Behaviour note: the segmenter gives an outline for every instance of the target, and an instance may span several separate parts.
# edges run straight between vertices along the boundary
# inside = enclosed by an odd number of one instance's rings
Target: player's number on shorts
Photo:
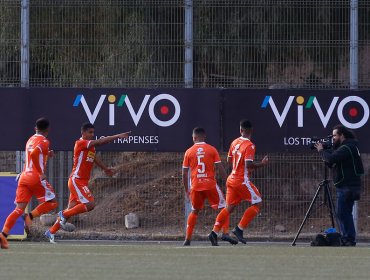
[[[205,164],[206,163],[202,162],[202,160],[204,156],[205,155],[199,155],[197,156],[198,162],[198,166],[201,167],[197,169],[198,173],[204,173],[205,171]]]
[[[90,193],[89,188],[86,186],[84,186],[82,187],[84,191],[86,194]]]

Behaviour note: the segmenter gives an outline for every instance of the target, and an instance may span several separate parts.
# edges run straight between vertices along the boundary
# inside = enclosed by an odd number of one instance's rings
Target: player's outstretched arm
[[[183,167],[182,172],[182,181],[184,188],[186,199],[190,200],[189,199],[189,184],[188,180],[189,172],[189,168],[187,168]]]
[[[259,162],[253,161],[246,161],[246,164],[247,168],[255,169],[263,167],[267,165],[269,160],[267,155],[262,159],[263,160]]]
[[[128,137],[131,132],[132,131],[127,131],[129,132],[126,132],[110,136],[106,136],[106,137],[95,140],[92,140],[89,145],[89,147],[98,146],[110,143],[111,142],[120,138],[128,138]]]
[[[223,162],[219,162],[215,164],[216,168],[217,171],[220,176],[221,176],[222,180],[226,181],[227,177],[227,175],[222,163]]]
[[[94,161],[95,164],[105,172],[105,174],[111,177],[116,173],[116,170],[112,168],[108,168],[102,161],[99,157],[95,156]]]
[[[233,168],[233,158],[231,156],[227,156],[227,167],[226,167],[228,172],[230,173]]]

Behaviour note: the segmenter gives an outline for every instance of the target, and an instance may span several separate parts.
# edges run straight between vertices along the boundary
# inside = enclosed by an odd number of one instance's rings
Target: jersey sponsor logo
[[[135,109],[130,100],[129,95],[122,95],[118,98],[114,95],[101,95],[95,107],[91,103],[89,107],[87,100],[83,94],[77,95],[72,106],[77,107],[81,104],[89,121],[94,124],[104,104],[108,104],[109,118],[109,125],[114,127],[116,120],[115,114],[116,110],[116,107],[121,108],[126,107],[135,125],[138,126],[144,111],[147,109],[148,114],[152,122],[158,126],[163,127],[167,127],[176,123],[180,116],[181,108],[177,99],[173,96],[168,94],[163,93],[153,97],[150,95],[145,95],[138,108]]]
[[[94,162],[95,154],[95,152],[89,151],[88,152],[87,156],[86,161],[90,162]]]
[[[292,106],[294,99],[297,105],[297,127],[304,127],[304,109],[311,109],[313,106],[324,128],[326,127],[336,108],[338,120],[345,126],[352,129],[360,128],[366,124],[369,118],[369,106],[365,100],[358,96],[348,96],[339,101],[340,98],[336,96],[332,98],[329,107],[325,113],[316,96],[311,96],[309,97],[306,103],[304,96],[289,96],[289,97],[280,113],[271,95],[265,97],[260,108],[266,109],[268,105],[269,105],[280,127],[282,126]]]
[[[197,151],[197,155],[204,155],[205,153],[204,149],[202,148],[198,148]]]

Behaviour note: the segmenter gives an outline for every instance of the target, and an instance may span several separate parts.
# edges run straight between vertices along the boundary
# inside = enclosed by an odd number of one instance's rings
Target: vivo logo
[[[109,125],[114,127],[115,123],[115,107],[121,107],[126,106],[131,117],[137,127],[145,109],[147,108],[150,119],[157,125],[163,127],[167,127],[173,125],[178,119],[180,115],[181,110],[180,105],[177,99],[171,95],[167,94],[160,94],[156,96],[150,100],[151,95],[145,95],[139,107],[135,110],[133,107],[128,95],[121,95],[121,96],[116,104],[117,99],[115,95],[101,95],[97,104],[91,104],[89,106],[83,94],[77,95],[72,106],[77,107],[81,104],[88,118],[89,122],[94,123],[103,105],[108,101],[109,111]],[[162,121],[157,117],[154,109],[156,104],[162,100],[167,100],[171,102],[174,106],[175,110],[174,110],[172,118],[166,121]],[[168,107],[163,104],[160,108],[160,114],[163,116],[169,115],[170,111]]]
[[[340,122],[345,126],[352,129],[356,129],[361,127],[365,125],[369,118],[369,107],[365,100],[360,97],[356,96],[350,96],[346,97],[339,102],[339,97],[333,97],[333,98],[327,111],[323,112],[318,100],[315,96],[310,96],[305,106],[304,105],[305,101],[304,97],[300,96],[296,97],[290,95],[284,107],[280,113],[276,106],[274,101],[271,96],[266,96],[260,108],[267,108],[268,104],[271,108],[273,113],[280,127],[282,127],[283,124],[289,111],[292,105],[295,98],[297,109],[297,127],[304,127],[304,109],[311,109],[313,105],[324,127],[326,127],[333,113],[336,109],[337,116]],[[361,119],[356,118],[356,122],[351,122],[346,119],[344,115],[346,114],[351,118],[358,117],[359,113],[357,109],[353,106],[349,108],[348,112],[344,113],[344,106],[349,103],[354,102],[359,104],[363,109],[363,115]]]

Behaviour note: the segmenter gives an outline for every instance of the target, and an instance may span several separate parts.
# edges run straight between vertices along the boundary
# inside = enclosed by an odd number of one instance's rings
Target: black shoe
[[[247,242],[246,240],[243,236],[243,232],[237,225],[232,231],[232,232],[237,238],[241,243],[246,244]]]
[[[189,240],[185,240],[183,244],[183,246],[190,246],[191,241]]]
[[[350,246],[348,247],[352,246],[356,246],[356,242],[347,240],[342,240],[342,246]]]
[[[237,240],[233,238],[228,234],[223,234],[222,233],[221,240],[226,241],[233,245],[234,245],[238,244],[238,240]]]
[[[218,244],[217,235],[216,233],[212,231],[208,236],[209,239],[213,247],[214,246],[219,246]]]

